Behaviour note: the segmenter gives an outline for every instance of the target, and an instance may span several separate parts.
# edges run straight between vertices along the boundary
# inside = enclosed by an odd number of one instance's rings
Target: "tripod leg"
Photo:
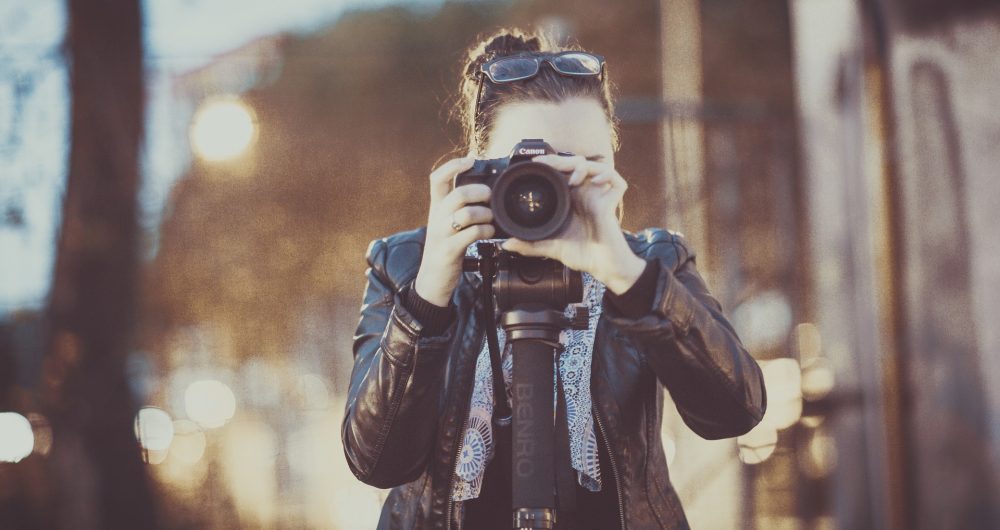
[[[554,349],[547,343],[528,339],[513,341],[513,397],[512,484],[513,488],[512,507],[515,511],[515,517],[521,516],[521,528],[552,528],[555,508],[554,410],[553,405]]]

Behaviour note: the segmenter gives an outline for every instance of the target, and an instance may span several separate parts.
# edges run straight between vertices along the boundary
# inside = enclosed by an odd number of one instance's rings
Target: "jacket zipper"
[[[609,459],[611,463],[612,471],[616,487],[621,530],[626,530],[621,487],[619,477],[618,470],[610,444],[604,428],[594,400],[592,400],[592,411],[605,444]]]
[[[448,497],[448,505],[446,515],[446,530],[452,529],[452,515],[454,503],[453,496],[453,488],[454,478],[457,474],[460,454],[465,434],[468,427],[469,419],[469,412],[470,400],[466,399],[465,407],[463,407],[463,414],[464,418],[462,427],[458,434],[460,436],[455,453],[453,470],[449,478],[447,493]],[[480,343],[480,347],[477,351],[477,359],[478,353],[482,351],[482,347],[486,340],[486,334],[484,329],[484,333]]]

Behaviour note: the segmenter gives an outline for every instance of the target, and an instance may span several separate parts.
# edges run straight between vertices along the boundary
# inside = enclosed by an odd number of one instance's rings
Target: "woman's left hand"
[[[530,242],[510,237],[501,248],[527,256],[547,257],[558,260],[571,269],[588,272],[616,294],[624,293],[638,278],[646,265],[645,261],[632,252],[623,234],[615,211],[628,185],[611,164],[588,160],[581,156],[540,155],[533,158],[534,161],[544,163],[561,172],[568,173],[572,200],[571,220],[565,230],[556,237]]]

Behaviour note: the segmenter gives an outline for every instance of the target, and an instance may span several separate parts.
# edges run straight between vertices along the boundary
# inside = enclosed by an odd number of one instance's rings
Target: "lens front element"
[[[527,174],[520,177],[518,182],[512,184],[505,197],[505,208],[515,222],[521,225],[534,228],[544,225],[554,214],[556,200],[555,191],[550,183],[542,177],[532,174]]]
[[[565,176],[544,164],[532,162],[523,162],[511,165],[499,178],[491,194],[491,206],[496,224],[511,236],[526,240],[540,240],[556,235],[564,226],[570,217],[570,191]]]

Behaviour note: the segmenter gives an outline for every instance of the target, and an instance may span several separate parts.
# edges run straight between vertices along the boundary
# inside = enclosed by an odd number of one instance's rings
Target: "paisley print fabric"
[[[596,433],[591,404],[590,381],[592,354],[597,322],[601,314],[605,286],[589,274],[583,272],[584,304],[589,307],[589,327],[585,330],[562,330],[559,341],[565,347],[558,357],[558,368],[566,403],[572,465],[576,472],[578,483],[589,491],[601,491],[601,480]],[[467,427],[461,445],[452,493],[453,500],[460,501],[478,497],[482,485],[484,471],[494,456],[491,418],[494,410],[494,397],[488,341],[484,341],[477,358],[474,384]],[[497,332],[501,352],[501,362],[508,403],[511,399],[512,362],[511,347],[506,343],[504,330],[498,325]],[[475,242],[466,249],[466,256],[479,257]],[[567,317],[573,314],[571,305],[566,311]],[[501,238],[486,241],[502,241]]]

